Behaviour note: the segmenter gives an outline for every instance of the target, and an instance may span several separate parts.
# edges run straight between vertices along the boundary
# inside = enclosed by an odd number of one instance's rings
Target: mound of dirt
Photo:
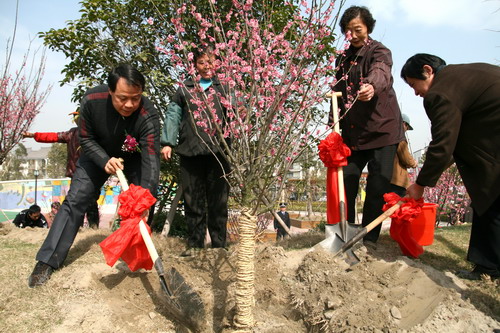
[[[468,287],[452,274],[444,274],[409,258],[394,256],[389,260],[382,259],[362,247],[356,251],[362,262],[352,267],[325,251],[312,249],[287,250],[281,246],[261,244],[256,248],[255,299],[254,317],[256,321],[254,332],[276,333],[281,332],[490,332],[500,328],[499,322],[480,311],[461,296]],[[155,271],[130,272],[126,265],[120,261],[113,268],[106,265],[98,245],[110,232],[105,230],[82,229],[78,235],[65,266],[55,272],[46,286],[29,290],[26,281],[35,262],[34,257],[46,234],[46,229],[18,229],[3,226],[0,230],[0,242],[16,252],[9,255],[3,246],[0,260],[4,274],[1,278],[0,297],[6,301],[0,307],[0,326],[9,332],[183,332],[182,320],[177,320],[171,303],[160,286],[160,280]],[[192,257],[179,256],[185,247],[184,241],[176,238],[163,239],[156,235],[153,239],[163,260],[166,272],[173,267],[201,299],[202,305],[180,298],[175,300],[190,318],[201,313],[200,332],[233,332],[231,325],[235,310],[236,245],[228,249],[207,249]],[[312,242],[311,235],[304,235],[302,244]]]

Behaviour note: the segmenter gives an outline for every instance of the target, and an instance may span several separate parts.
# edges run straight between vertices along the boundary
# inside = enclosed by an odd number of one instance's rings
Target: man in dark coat
[[[456,164],[472,202],[474,213],[469,247],[467,259],[476,265],[472,272],[460,272],[462,277],[478,280],[484,273],[494,278],[500,277],[500,93],[500,67],[483,63],[448,65],[439,57],[427,54],[417,54],[408,60],[402,69],[401,76],[414,90],[415,94],[424,98],[424,106],[431,123],[432,140],[429,145],[423,166],[414,184],[407,189],[408,194],[415,199],[421,198],[426,186],[435,186],[441,174],[454,160]]]
[[[47,282],[53,270],[59,268],[65,260],[82,222],[87,208],[97,192],[110,175],[115,174],[117,169],[123,170],[130,183],[141,186],[156,195],[159,176],[159,115],[149,99],[142,95],[145,85],[145,78],[138,70],[129,65],[124,64],[117,67],[109,74],[108,85],[101,85],[88,90],[81,101],[79,131],[82,153],[77,163],[68,194],[56,216],[45,240],[37,254],[37,263],[28,281],[30,287],[40,286]]]
[[[14,225],[15,225],[19,228],[23,228],[30,227],[32,228],[37,227],[44,228],[48,228],[48,224],[43,214],[41,214],[41,208],[36,204],[31,206],[27,209],[23,210],[17,215],[13,221]]]
[[[291,225],[290,217],[288,212],[286,212],[286,207],[287,209],[286,203],[280,203],[280,210],[277,214],[282,220],[289,229]],[[279,223],[277,219],[275,217],[274,222],[274,228],[277,234],[276,235],[276,241],[278,241],[287,237],[288,235],[283,226]]]

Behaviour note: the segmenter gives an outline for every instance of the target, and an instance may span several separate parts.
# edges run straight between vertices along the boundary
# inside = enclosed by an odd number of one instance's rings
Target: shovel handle
[[[117,169],[116,171],[116,175],[118,178],[122,187],[123,191],[125,191],[129,189],[128,181],[127,180],[122,170],[121,169]]]
[[[143,220],[142,219],[139,223],[139,228],[143,239],[145,243],[149,253],[152,259],[153,263],[155,263],[159,256],[153,243],[151,237],[148,232]],[[118,169],[117,171],[116,169],[116,174],[119,180],[123,190],[124,191],[128,190],[129,188],[128,182],[122,170]]]
[[[343,167],[339,166],[337,170],[338,180],[339,209],[340,217],[340,222],[346,222],[346,205],[345,192],[343,172]],[[337,98],[342,96],[342,92],[336,92],[331,95],[332,111],[333,115],[334,127],[334,131],[340,135],[339,117],[338,110],[338,103]]]
[[[391,216],[404,202],[400,201],[388,209],[382,214],[365,227],[367,231],[367,233],[369,232],[381,223],[387,218]]]

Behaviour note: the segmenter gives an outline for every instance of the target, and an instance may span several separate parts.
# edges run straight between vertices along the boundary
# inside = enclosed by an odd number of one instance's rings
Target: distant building
[[[47,178],[48,155],[49,151],[50,151],[51,147],[42,147],[35,150],[31,148],[27,148],[27,153],[26,162],[21,165],[26,169],[22,171],[24,175],[32,174],[34,170],[39,170],[39,178]]]
[[[26,177],[29,175],[33,175],[33,172],[36,168],[39,172],[39,178],[47,178],[48,154],[51,148],[51,146],[47,147],[42,147],[35,149],[30,148],[26,147],[27,155],[25,160],[20,166],[21,170],[20,171],[23,176]],[[0,165],[0,170],[4,170],[2,169],[7,166],[3,165]],[[18,148],[16,147],[11,152]]]

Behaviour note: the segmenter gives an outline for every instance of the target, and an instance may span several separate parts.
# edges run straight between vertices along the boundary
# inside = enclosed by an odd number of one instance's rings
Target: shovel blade
[[[361,228],[361,225],[349,223],[346,223],[346,239],[343,240],[340,225],[340,223],[325,226],[325,233],[327,237],[324,240],[317,244],[317,246],[320,246],[326,250],[336,255],[340,253],[344,244],[356,236]],[[353,256],[357,258],[355,254],[351,249],[349,256]]]

